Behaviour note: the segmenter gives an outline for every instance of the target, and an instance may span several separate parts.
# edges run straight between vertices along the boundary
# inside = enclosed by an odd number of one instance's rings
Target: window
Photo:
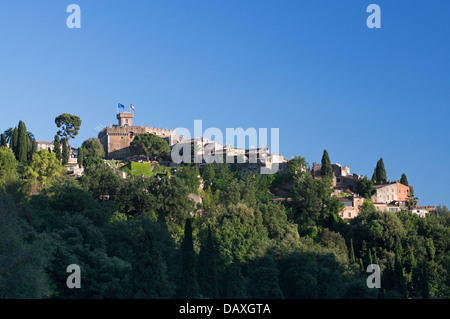
[[[352,217],[351,214],[351,212],[348,212],[348,217]]]

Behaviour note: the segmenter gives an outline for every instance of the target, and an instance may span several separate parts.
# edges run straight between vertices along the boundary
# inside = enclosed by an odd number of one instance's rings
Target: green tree
[[[165,178],[156,185],[154,193],[157,198],[166,217],[171,220],[177,225],[181,226],[185,223],[186,219],[189,215],[189,213],[194,211],[194,203],[188,198],[189,190],[182,179],[178,177],[173,178]]]
[[[29,165],[25,167],[24,175],[28,180],[32,181],[34,186],[40,185],[44,185],[51,179],[57,176],[61,173],[62,169],[61,165],[57,159],[54,153],[50,153],[46,150],[42,150],[35,153]]]
[[[376,192],[373,186],[373,182],[366,177],[368,176],[364,176],[364,178],[358,180],[356,191],[359,195],[367,199],[370,199],[375,193]]]
[[[70,139],[75,137],[79,132],[82,121],[78,116],[69,114],[68,113],[64,113],[55,118],[55,123],[60,130],[57,133],[60,137],[65,139],[65,143],[68,145],[68,149],[71,150]]]
[[[17,127],[15,127],[12,132],[10,140],[10,147],[12,151],[16,154],[18,143],[18,131]],[[17,154],[16,156],[16,160],[17,158]]]
[[[122,188],[122,180],[119,175],[112,169],[104,164],[102,160],[98,159],[99,163],[88,163],[90,159],[96,159],[98,158],[88,158],[83,162],[86,164],[84,173],[79,180],[81,185],[90,192],[95,200],[99,201],[112,200],[116,200],[119,195]],[[135,191],[135,189],[131,189],[128,191]]]
[[[216,252],[215,243],[211,231],[210,227],[208,227],[208,232],[205,244],[201,246],[200,254],[199,271],[199,284],[203,297],[214,299],[219,298],[218,283],[218,278],[216,260]]]
[[[69,156],[70,156],[69,152],[69,148],[67,144],[67,141],[64,137],[61,141],[62,145],[62,150],[61,154],[62,160],[62,164],[65,165],[69,162]]]
[[[11,139],[13,135],[14,130],[15,129],[11,127],[9,128],[2,133],[4,134],[6,139],[6,143],[7,143],[11,144]]]
[[[84,150],[84,156],[87,157],[95,157],[102,158],[102,160],[105,156],[105,152],[103,146],[98,138],[89,138],[82,143],[82,147]]]
[[[331,180],[333,177],[333,171],[331,163],[327,150],[324,150],[321,162],[321,175],[323,179],[327,179]]]
[[[200,173],[196,165],[191,165],[189,166],[185,166],[181,168],[181,172],[179,173],[179,177],[182,178],[186,185],[189,189],[189,192],[192,193],[198,194],[199,189],[200,185],[200,178],[199,180]]]
[[[130,151],[132,155],[147,155],[147,161],[152,160],[161,160],[167,158],[170,154],[170,146],[165,140],[158,136],[154,134],[148,133],[137,135],[133,140],[130,145]]]
[[[54,140],[54,146],[53,151],[57,159],[61,161],[62,157],[61,152],[61,144],[60,140],[59,135],[55,135]]]
[[[289,160],[286,167],[287,176],[289,177],[291,181],[303,171],[307,168],[307,163],[304,157],[300,156],[296,156]]]
[[[282,299],[283,295],[279,285],[278,276],[279,276],[279,272],[273,260],[273,256],[267,255],[258,261],[252,271],[251,279],[251,283],[249,287],[249,294],[251,298],[260,299]]]
[[[179,285],[178,297],[182,299],[195,299],[199,297],[199,289],[196,275],[195,266],[196,263],[195,258],[195,254],[193,245],[192,230],[192,220],[188,217],[185,224],[185,231],[184,238],[182,244],[182,264],[181,281]]]
[[[77,162],[80,168],[83,164],[84,160],[84,153],[85,151],[83,147],[80,147],[78,150],[78,155]]]
[[[7,142],[6,137],[4,133],[2,133],[0,137],[0,147],[7,147]]]
[[[18,166],[18,163],[15,157],[13,151],[5,147],[1,147],[0,150],[0,193],[5,192],[7,187],[16,177],[16,170]]]
[[[155,195],[148,190],[151,189],[153,181],[150,179],[143,179],[139,177],[133,177],[124,181],[118,185],[120,185],[116,200],[120,212],[130,215],[136,215],[146,213],[156,212],[159,207]]]
[[[215,168],[214,170],[215,165],[213,164],[207,164],[209,165],[205,165],[202,172],[202,177],[205,182],[204,190],[212,189],[211,188],[215,175]]]
[[[33,137],[30,142],[30,146],[29,151],[27,155],[28,160],[31,160],[33,155],[37,150],[37,143],[35,138]]]
[[[406,186],[409,186],[408,181],[408,180],[405,173],[402,173],[400,181],[400,183]]]
[[[350,253],[349,258],[350,256],[349,260],[351,264],[354,264],[356,261],[354,250],[353,243],[353,239],[351,239],[350,242]]]
[[[241,269],[237,264],[231,265],[226,273],[227,277],[226,286],[226,295],[228,299],[243,299],[247,298],[247,291],[245,282],[245,278],[242,273]]]
[[[386,173],[385,166],[382,158],[380,158],[377,162],[374,172],[372,176],[372,182],[374,182],[376,184],[382,184],[387,182],[387,178]]]
[[[156,246],[152,235],[144,223],[144,231],[139,235],[135,251],[137,253],[133,265],[133,283],[134,297],[141,299],[148,299],[169,298],[171,293],[162,261]]]
[[[51,239],[45,234],[36,233],[30,225],[20,218],[13,200],[10,196],[0,196],[0,272],[0,299],[42,299],[51,297],[52,293],[51,281],[48,275],[47,270],[53,249]]]

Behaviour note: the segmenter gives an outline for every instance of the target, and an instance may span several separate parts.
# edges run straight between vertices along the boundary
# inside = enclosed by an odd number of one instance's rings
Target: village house
[[[376,192],[371,199],[373,203],[387,204],[395,202],[400,206],[404,206],[409,197],[410,193],[409,187],[402,184],[398,182],[390,182],[383,184],[379,185],[375,185],[374,188]]]
[[[36,142],[36,149],[37,151],[46,150],[52,152],[54,151],[54,144],[53,142],[37,141]],[[71,147],[71,150],[69,155],[69,159],[68,163],[70,164],[74,164],[77,163],[78,151],[78,149],[76,148]],[[62,150],[62,145],[61,147],[61,152]]]
[[[333,172],[333,187],[337,190],[345,191],[348,190],[355,192],[359,179],[363,178],[363,175],[353,174],[350,173],[350,167],[346,166],[342,167],[340,164],[336,163],[335,164],[331,164]],[[311,173],[314,179],[321,179],[321,171],[322,165],[320,164],[314,163],[311,169]]]
[[[364,202],[364,198],[358,195],[354,194],[353,194],[349,197],[347,197],[339,198],[341,202],[345,205],[344,210],[340,213],[340,217],[344,219],[352,219],[359,215],[359,211],[360,213],[360,208]]]

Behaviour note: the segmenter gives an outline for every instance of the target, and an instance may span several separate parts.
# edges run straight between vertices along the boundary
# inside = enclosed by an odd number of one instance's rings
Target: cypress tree
[[[153,237],[150,232],[147,230],[140,235],[136,245],[137,256],[133,264],[133,271],[132,278],[134,297],[140,299],[151,299],[170,298],[170,289],[160,255],[155,244]]]
[[[54,152],[57,159],[60,160],[61,160],[62,156],[61,155],[61,146],[60,139],[58,135],[55,135],[54,140],[54,147],[53,152]]]
[[[356,262],[355,257],[354,249],[353,245],[353,241],[351,238],[350,245],[350,263],[353,264]]]
[[[67,141],[64,139],[61,140],[62,146],[62,155],[61,153],[62,160],[62,164],[64,165],[68,163],[69,159],[69,152],[67,144]]]
[[[31,138],[33,139],[30,142],[30,149],[28,155],[28,160],[31,160],[34,153],[36,152],[37,148],[37,143],[35,138]]]
[[[323,154],[321,162],[321,175],[323,179],[332,179],[333,175],[333,172],[331,162],[327,151],[326,148],[323,152]]]
[[[376,250],[373,255],[373,262],[375,265],[379,265],[379,262],[377,257]]]
[[[400,181],[400,183],[406,186],[409,186],[409,184],[405,173],[402,173]]]
[[[6,147],[7,145],[6,138],[5,134],[2,133],[0,137],[0,147]]]
[[[84,150],[81,146],[78,150],[78,155],[77,162],[80,168],[83,164],[84,158]]]
[[[420,286],[423,299],[429,299],[430,295],[429,290],[429,280],[427,263],[426,260],[422,265],[422,271],[420,283],[421,283]]]
[[[185,224],[184,239],[182,243],[182,265],[181,280],[178,293],[179,298],[184,299],[195,299],[199,297],[199,289],[197,280],[196,276],[195,265],[195,254],[193,246],[192,229],[192,222],[191,218],[187,218]]]
[[[401,261],[399,258],[396,258],[394,271],[395,275],[396,286],[397,290],[403,298],[407,298],[407,286],[403,271],[403,269]]]
[[[279,277],[279,272],[275,264],[271,255],[265,255],[254,268],[252,272],[251,279],[251,284],[249,287],[249,297],[257,299],[282,299],[283,295],[281,290],[279,286],[278,275]]]
[[[199,269],[199,283],[202,293],[203,297],[214,299],[219,298],[218,285],[218,279],[216,263],[215,258],[215,243],[211,231],[210,227],[208,227],[208,234],[205,245],[202,245],[200,253],[200,261],[199,265],[202,269]]]
[[[364,272],[365,272],[365,271],[362,258],[359,258],[359,266],[361,271]]]
[[[372,176],[372,180],[373,182],[378,184],[382,184],[387,182],[386,170],[385,169],[384,163],[382,158],[380,158],[377,162],[374,172]]]
[[[227,274],[226,293],[227,299],[247,299],[247,294],[245,282],[245,279],[242,273],[241,269],[238,265],[234,265],[229,268]]]
[[[29,145],[29,139],[26,127],[24,122],[23,121],[19,121],[18,130],[18,138],[16,152],[16,157],[19,162],[24,165],[27,161],[28,159]]]
[[[10,149],[13,151],[16,156],[16,160],[17,158],[16,152],[18,140],[18,131],[16,126],[13,130],[11,137],[10,145]]]

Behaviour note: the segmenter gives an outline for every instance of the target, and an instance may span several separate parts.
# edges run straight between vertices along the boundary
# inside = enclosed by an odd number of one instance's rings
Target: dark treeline
[[[331,196],[332,188],[328,179],[313,179],[310,173],[303,170],[304,158],[290,160],[286,174],[262,175],[238,173],[232,165],[218,164],[209,165],[200,173],[205,185],[199,190],[199,171],[195,165],[182,167],[174,174],[146,178],[134,177],[123,179],[102,161],[88,161],[82,178],[73,179],[60,174],[61,170],[54,154],[44,151],[37,152],[35,158],[38,163],[47,163],[48,172],[21,165],[8,148],[2,146],[0,153],[0,298],[379,298],[450,297],[449,214],[445,207],[439,207],[437,215],[421,219],[409,212],[387,213],[377,212],[370,201],[366,201],[359,216],[347,223],[340,218],[341,203]],[[366,285],[366,267],[370,264],[379,264],[382,271],[381,289],[369,289]],[[68,289],[66,267],[74,263],[81,267],[81,289]],[[284,191],[293,201],[273,201],[273,193]],[[187,196],[197,192],[203,199],[203,204],[195,203]]]

